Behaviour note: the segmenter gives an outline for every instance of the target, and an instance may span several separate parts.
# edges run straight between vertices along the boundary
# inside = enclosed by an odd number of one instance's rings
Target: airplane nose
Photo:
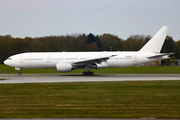
[[[6,65],[11,66],[11,62],[9,60],[5,60],[4,63]]]
[[[6,61],[5,59],[4,64],[7,65],[7,60]]]

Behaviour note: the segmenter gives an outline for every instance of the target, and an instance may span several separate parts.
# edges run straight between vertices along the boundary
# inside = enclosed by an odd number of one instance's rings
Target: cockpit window
[[[8,58],[8,60],[11,60],[13,58]]]

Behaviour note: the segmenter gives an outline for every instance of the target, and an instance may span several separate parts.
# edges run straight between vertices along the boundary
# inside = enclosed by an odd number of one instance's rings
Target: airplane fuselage
[[[97,68],[107,68],[105,67],[112,68],[120,68],[134,66],[140,65],[146,63],[151,62],[168,58],[168,57],[165,58],[165,56],[156,58],[148,59],[148,56],[156,55],[152,53],[134,52],[31,52],[29,53],[24,53],[15,55],[10,57],[11,60],[6,60],[6,62],[5,63],[12,67],[24,69],[29,69],[48,68],[56,68],[56,64],[62,62],[68,63],[72,63],[76,61],[85,60],[91,58],[101,57],[110,55],[114,55],[116,56],[112,57],[105,62],[103,62],[99,64],[97,64]]]

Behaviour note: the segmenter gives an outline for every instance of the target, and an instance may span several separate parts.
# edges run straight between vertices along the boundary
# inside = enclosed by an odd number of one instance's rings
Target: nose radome
[[[5,60],[4,63],[5,65],[10,66],[11,66],[11,61],[7,60]]]
[[[7,65],[7,60],[6,61],[5,59],[4,64]]]

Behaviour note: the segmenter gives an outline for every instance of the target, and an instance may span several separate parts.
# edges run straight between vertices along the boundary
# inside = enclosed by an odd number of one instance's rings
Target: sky
[[[132,35],[141,34],[145,35],[149,35],[153,36],[161,27],[166,26],[170,26],[170,31],[169,29],[168,35],[172,37],[176,41],[180,40],[180,0],[0,0],[0,35],[10,35],[13,37],[21,37],[19,38],[31,37],[33,38],[54,35],[59,36],[64,35],[81,34],[85,33],[87,35],[92,32],[95,35],[101,35],[105,33],[116,35],[120,38],[125,40]]]

